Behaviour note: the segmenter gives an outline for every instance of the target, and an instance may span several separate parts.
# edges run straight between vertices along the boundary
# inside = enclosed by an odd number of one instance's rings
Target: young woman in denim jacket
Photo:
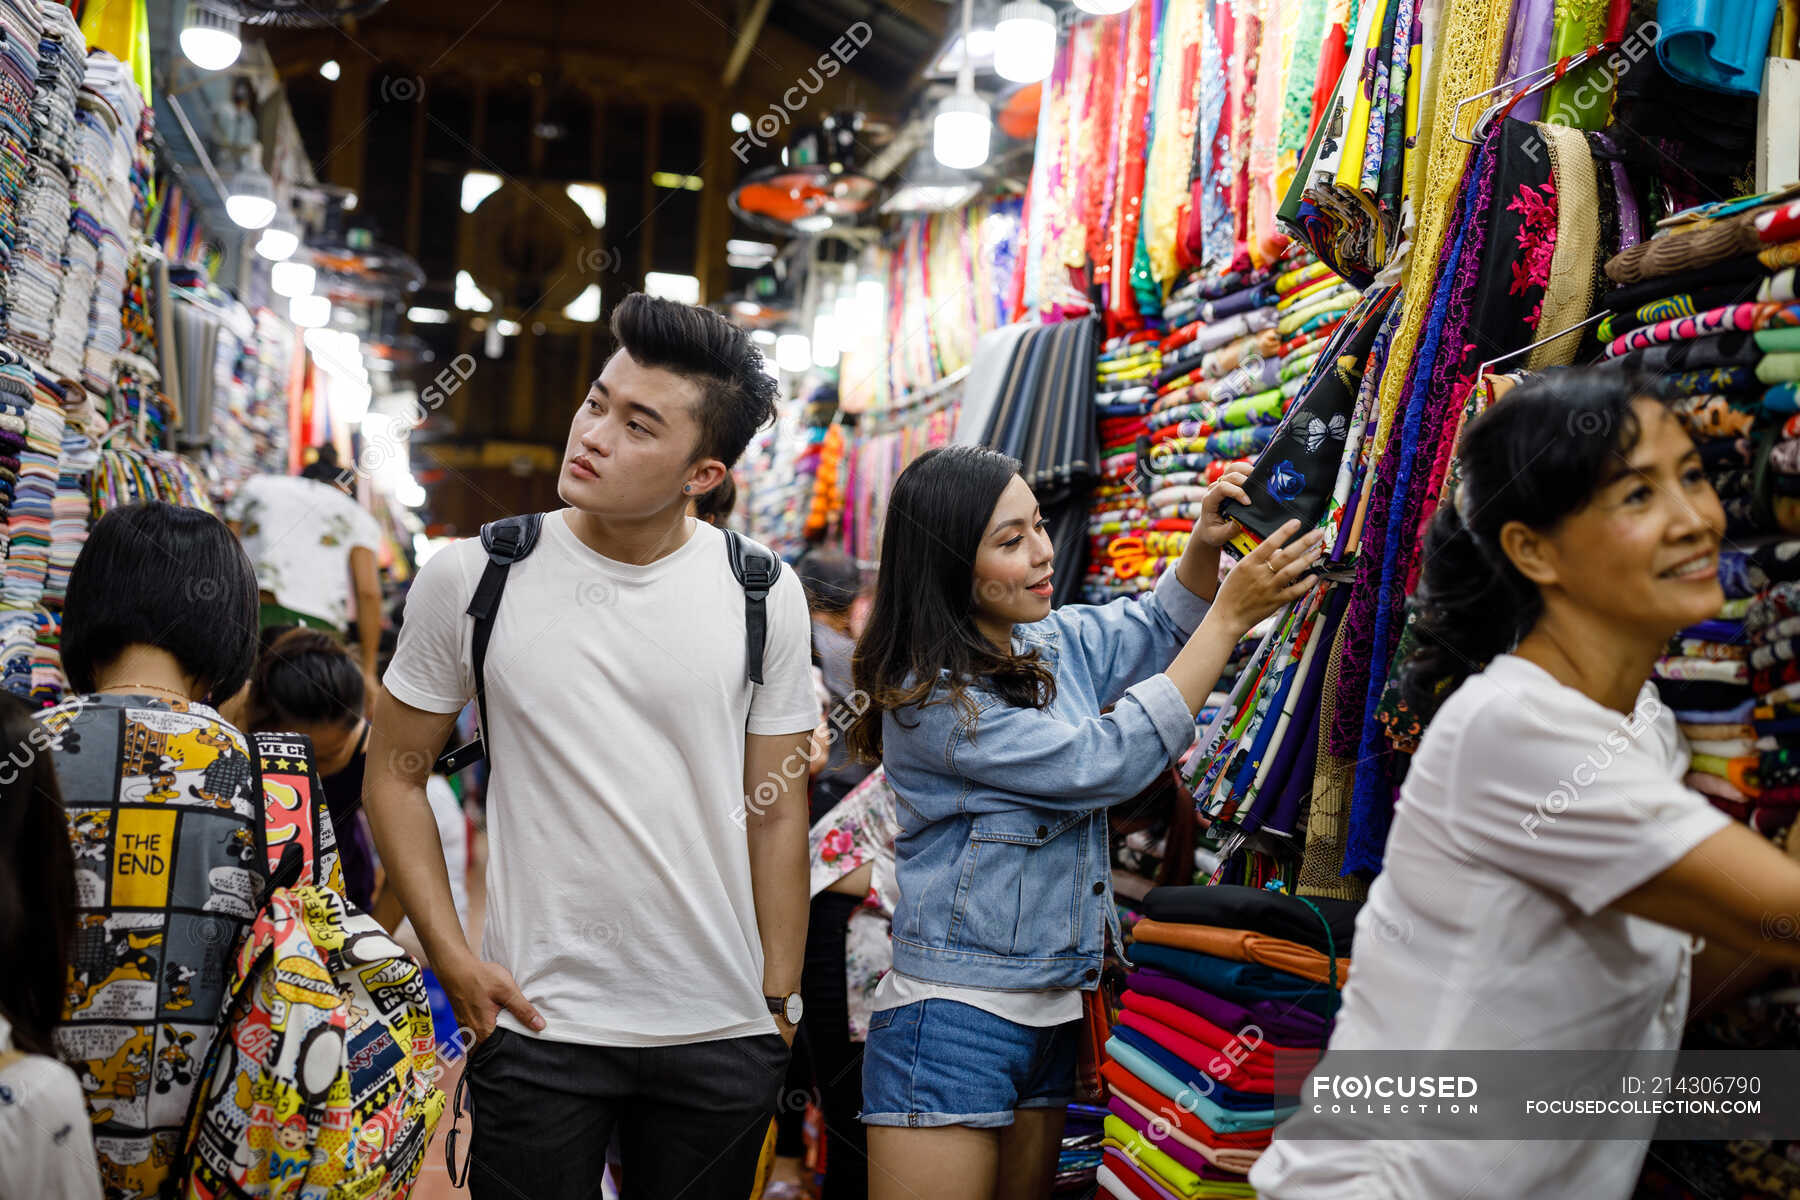
[[[978,447],[954,446],[923,454],[899,476],[890,499],[874,610],[854,660],[855,682],[874,702],[850,733],[861,757],[881,759],[897,798],[896,872],[900,896],[892,927],[894,968],[877,989],[865,1058],[863,1121],[869,1126],[870,1196],[943,1200],[1047,1196],[1056,1170],[1064,1109],[1072,1097],[1082,990],[1097,986],[1106,937],[1119,938],[1110,880],[1106,807],[1136,796],[1190,746],[1200,710],[1239,638],[1277,608],[1306,594],[1321,543],[1291,522],[1219,581],[1219,552],[1238,527],[1218,512],[1223,497],[1245,500],[1239,470],[1210,488],[1187,551],[1148,597],[1050,611],[1053,547],[1034,497],[1012,458]]]

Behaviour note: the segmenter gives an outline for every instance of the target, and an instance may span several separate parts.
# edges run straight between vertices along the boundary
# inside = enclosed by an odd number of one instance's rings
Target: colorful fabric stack
[[[3,580],[0,584],[0,606],[9,609],[33,609],[42,602],[48,571],[55,494],[60,473],[60,460],[65,422],[61,391],[49,377],[27,365],[0,365],[0,386],[12,390],[29,381],[32,404],[26,415],[26,444],[19,456],[19,479],[8,515],[9,540]]]
[[[24,194],[18,239],[10,266],[8,332],[12,341],[39,362],[48,362],[56,335],[58,302],[64,287],[64,256],[72,235],[72,182],[76,97],[85,75],[85,42],[68,8],[54,0],[41,0],[42,35],[38,44],[36,87],[30,110],[31,132],[30,183]],[[92,288],[90,264],[89,277],[77,298],[84,315]],[[93,254],[78,250],[81,261],[92,263]],[[79,374],[79,356],[72,369],[63,373]],[[67,354],[58,356],[67,367]]]
[[[1081,592],[1083,602],[1096,603],[1149,590],[1177,545],[1184,546],[1191,521],[1157,529],[1147,517],[1142,478],[1137,472],[1137,444],[1148,433],[1147,416],[1154,397],[1153,382],[1161,366],[1160,329],[1143,329],[1108,340],[1096,361],[1094,399],[1100,449],[1100,481],[1093,494],[1088,516],[1089,564]]]
[[[52,504],[51,541],[49,563],[44,595],[44,605],[60,612],[72,566],[87,538],[91,510],[87,490],[87,478],[98,464],[99,452],[95,441],[83,431],[72,411],[65,419],[56,488]]]
[[[144,142],[146,110],[129,68],[102,50],[91,53],[80,97],[80,133],[76,163],[77,220],[90,219],[98,232],[94,288],[83,333],[82,379],[92,390],[103,391],[112,383],[114,357],[124,344],[123,314],[127,284],[127,244],[134,244],[142,218],[147,177]],[[61,316],[71,313],[66,298]]]
[[[1756,733],[1751,724],[1755,698],[1750,683],[1745,618],[1752,606],[1746,556],[1741,550],[1723,550],[1721,578],[1727,593],[1727,603],[1718,617],[1681,631],[1653,671],[1661,700],[1673,710],[1681,729],[1689,741],[1692,757],[1686,784],[1706,796],[1713,805],[1740,821],[1748,821],[1758,800]]]
[[[1143,901],[1144,919],[1133,928],[1132,970],[1101,1073],[1110,1097],[1100,1184],[1110,1196],[1132,1199],[1162,1191],[1186,1199],[1253,1196],[1244,1178],[1271,1140],[1274,1126],[1296,1110],[1291,1089],[1322,1052],[1349,968],[1357,904],[1330,900],[1311,902],[1264,889],[1226,886],[1153,888]]]
[[[1750,687],[1756,698],[1750,721],[1755,740],[1747,754],[1756,787],[1751,791],[1749,812],[1739,815],[1765,836],[1778,837],[1792,824],[1800,807],[1800,661],[1800,556],[1800,541],[1788,540],[1763,545],[1748,554],[1746,576],[1758,592],[1748,605],[1744,626],[1748,640],[1747,663]]]
[[[30,182],[31,110],[37,87],[38,49],[44,25],[35,0],[5,0],[0,3],[0,334],[4,333],[9,304],[7,299],[14,247],[18,237],[20,217],[19,208]]]

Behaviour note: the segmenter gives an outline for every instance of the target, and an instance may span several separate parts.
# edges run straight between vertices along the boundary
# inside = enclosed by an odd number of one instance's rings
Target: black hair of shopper
[[[250,561],[224,522],[206,511],[156,500],[113,508],[96,522],[71,571],[64,608],[61,653],[64,670],[75,691],[92,691],[98,671],[133,644],[151,645],[174,655],[184,673],[203,682],[210,703],[233,696],[249,677],[258,649],[258,585]]]
[[[61,1019],[68,964],[76,922],[76,892],[73,854],[53,759],[41,743],[48,743],[25,703],[10,694],[0,692],[0,736],[6,744],[0,764],[0,963],[0,1011],[11,1024],[15,1047],[28,1053],[55,1055],[52,1036]]]
[[[358,663],[335,637],[325,631],[297,626],[283,631],[263,648],[252,683],[251,710],[255,727],[288,729],[300,726],[351,726],[361,717],[365,696],[365,684]]]
[[[1669,403],[1657,380],[1611,367],[1553,371],[1516,386],[1470,423],[1461,435],[1457,456],[1460,479],[1456,496],[1438,506],[1426,537],[1421,578],[1415,597],[1417,648],[1401,666],[1400,685],[1405,702],[1425,721],[1468,676],[1516,646],[1545,611],[1541,593],[1513,564],[1501,547],[1500,531],[1512,521],[1546,532],[1586,506],[1637,444],[1642,431],[1632,402],[1639,398]]]
[[[755,433],[776,418],[777,385],[765,371],[762,354],[744,331],[708,309],[633,292],[614,308],[609,327],[620,348],[641,366],[667,370],[699,386],[702,398],[696,414],[702,432],[694,458],[714,457],[733,467]]]
[[[330,484],[336,485],[343,473],[336,447],[327,443],[316,448],[315,460],[303,467],[299,473],[301,477]]]
[[[802,585],[809,607],[816,612],[841,613],[850,609],[861,589],[861,574],[855,563],[841,551],[833,548],[814,548],[803,555],[794,567]]]
[[[973,567],[977,552],[997,501],[1020,469],[1019,461],[991,449],[955,444],[925,452],[904,469],[894,483],[883,525],[879,575],[868,625],[856,648],[852,670],[855,685],[873,701],[848,731],[848,746],[861,762],[880,760],[882,714],[927,701],[952,703],[972,719],[978,708],[967,687],[976,682],[1013,707],[1042,707],[1055,697],[1054,677],[1034,651],[1022,655],[1000,652],[975,624]],[[947,669],[949,690],[941,697],[932,696]]]
[[[697,518],[715,526],[723,527],[735,508],[737,497],[737,487],[731,474],[728,470],[721,483],[698,498],[695,504],[695,514]]]

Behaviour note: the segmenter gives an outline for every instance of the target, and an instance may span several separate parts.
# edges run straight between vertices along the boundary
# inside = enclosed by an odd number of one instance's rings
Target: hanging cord
[[[1336,1002],[1332,1007],[1332,1016],[1341,1007],[1342,999],[1335,950],[1335,939],[1330,925],[1317,905],[1307,897],[1296,894],[1290,894],[1291,898],[1295,899],[1306,905],[1319,919],[1325,931],[1328,957],[1328,969],[1330,985],[1336,996]],[[1279,892],[1281,887],[1279,881],[1271,881],[1264,890]]]

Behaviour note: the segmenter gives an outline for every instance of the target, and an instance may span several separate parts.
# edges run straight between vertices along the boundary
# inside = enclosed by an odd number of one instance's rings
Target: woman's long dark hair
[[[11,1024],[15,1048],[30,1053],[55,1055],[52,1036],[61,1019],[69,956],[76,920],[76,893],[70,837],[48,738],[36,724],[27,705],[10,694],[0,693],[0,799],[0,964],[0,1010]]]
[[[1639,397],[1668,403],[1656,380],[1614,368],[1556,371],[1515,387],[1468,425],[1456,453],[1460,478],[1456,495],[1437,509],[1426,539],[1420,583],[1414,598],[1417,646],[1400,668],[1401,696],[1422,721],[1428,719],[1456,687],[1498,655],[1510,651],[1543,615],[1542,593],[1509,560],[1498,542],[1501,529],[1514,520],[1544,532],[1585,507],[1613,473],[1609,467],[1634,449],[1642,431],[1631,402]]]
[[[870,617],[853,659],[853,680],[871,702],[847,734],[851,752],[862,761],[880,760],[883,713],[926,702],[952,702],[969,715],[977,711],[967,687],[976,681],[1012,706],[1040,707],[1054,698],[1054,677],[1036,655],[1002,653],[976,628],[973,601],[975,556],[999,498],[1019,471],[1018,461],[990,449],[956,445],[924,452],[899,475],[892,490],[883,526],[880,570]],[[944,670],[948,671],[947,694],[933,698]]]

